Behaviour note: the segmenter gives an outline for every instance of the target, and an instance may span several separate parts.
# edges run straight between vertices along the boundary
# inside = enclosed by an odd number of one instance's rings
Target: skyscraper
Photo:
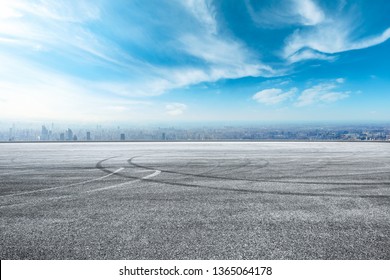
[[[73,133],[71,129],[69,127],[68,130],[66,132],[67,137],[66,140],[68,141],[72,141],[73,139]]]
[[[44,126],[46,125],[42,125],[42,128],[40,138],[41,141],[45,141],[49,140],[49,133],[48,129]]]

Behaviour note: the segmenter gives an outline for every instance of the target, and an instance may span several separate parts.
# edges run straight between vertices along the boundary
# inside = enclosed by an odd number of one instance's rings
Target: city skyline
[[[18,126],[14,124],[8,129],[0,129],[0,142],[34,142],[41,141],[52,142],[59,141],[63,142],[76,141],[95,141],[99,142],[112,141],[266,141],[270,140],[285,141],[390,141],[390,124],[323,124],[305,124],[295,125],[291,124],[277,125],[271,124],[221,125],[194,126],[159,126],[155,125],[133,126],[104,126],[100,125],[92,126],[64,126],[51,123],[50,126],[42,125],[40,130],[38,126]]]
[[[280,2],[270,1],[218,1],[198,0],[176,1],[29,1],[0,1],[0,58],[2,62],[0,69],[0,119],[4,123],[35,121],[43,123],[48,121],[81,122],[88,124],[100,122],[194,122],[205,123],[213,121],[271,122],[334,121],[389,122],[390,50],[390,5],[385,1],[341,1],[288,0]]]

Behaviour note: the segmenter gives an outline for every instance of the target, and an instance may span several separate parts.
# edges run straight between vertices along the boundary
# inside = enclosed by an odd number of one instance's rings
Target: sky
[[[326,121],[349,122],[390,121],[390,2],[386,0],[338,0],[330,1],[308,0],[166,0],[100,0],[90,1],[76,0],[0,0],[0,121],[68,121],[89,123],[108,122],[175,122],[186,121],[206,123],[212,121],[285,122]]]

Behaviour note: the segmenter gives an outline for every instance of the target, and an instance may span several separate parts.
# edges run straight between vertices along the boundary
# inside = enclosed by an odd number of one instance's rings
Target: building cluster
[[[347,125],[319,126],[309,125],[295,126],[291,125],[277,126],[223,126],[194,127],[190,128],[176,127],[160,127],[130,128],[110,127],[104,128],[99,125],[94,128],[72,128],[63,129],[55,128],[53,124],[49,128],[45,125],[42,125],[40,130],[32,128],[20,128],[14,125],[8,130],[0,130],[0,141],[112,141],[202,141],[225,140],[291,140],[324,141],[328,140],[335,141],[390,141],[390,125]]]

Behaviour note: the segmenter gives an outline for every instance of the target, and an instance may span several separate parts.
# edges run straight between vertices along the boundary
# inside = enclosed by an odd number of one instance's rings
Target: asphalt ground
[[[390,143],[354,142],[216,142],[141,143],[0,143],[0,259],[390,259]]]

